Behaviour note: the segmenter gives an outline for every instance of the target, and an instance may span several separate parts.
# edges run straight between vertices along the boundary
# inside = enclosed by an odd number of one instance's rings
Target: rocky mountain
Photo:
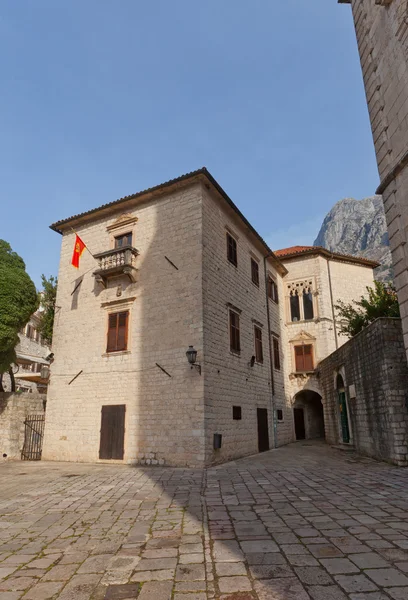
[[[373,196],[360,200],[346,198],[337,202],[324,219],[321,229],[314,243],[315,246],[321,246],[331,251],[363,257],[378,261],[382,265],[375,272],[376,279],[384,281],[393,280],[391,255],[389,247],[389,243],[384,211],[381,196]]]

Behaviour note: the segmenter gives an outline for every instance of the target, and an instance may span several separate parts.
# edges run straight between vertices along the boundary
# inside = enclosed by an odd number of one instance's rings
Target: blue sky
[[[57,274],[61,237],[47,228],[53,222],[159,183],[205,165],[272,248],[312,243],[328,210],[343,196],[361,198],[375,193],[378,177],[350,8],[337,4],[337,0],[285,0],[281,2],[266,0],[72,0],[63,3],[52,0],[3,0],[0,5],[0,50],[2,58],[0,105],[0,168],[1,204],[0,233],[25,260],[28,271],[38,286],[41,274]]]

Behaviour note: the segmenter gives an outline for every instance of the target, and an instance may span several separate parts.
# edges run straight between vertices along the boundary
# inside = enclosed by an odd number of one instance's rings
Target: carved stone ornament
[[[133,215],[129,213],[125,213],[120,216],[116,221],[107,227],[107,229],[109,232],[128,226],[132,225],[137,222],[138,218]]]

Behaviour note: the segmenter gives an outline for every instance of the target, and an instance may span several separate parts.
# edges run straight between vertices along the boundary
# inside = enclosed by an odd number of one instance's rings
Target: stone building
[[[408,72],[407,64],[408,56],[408,0],[338,0],[342,4],[351,4],[355,27],[378,166],[381,182],[377,192],[383,195],[383,199],[395,274],[395,280],[401,311],[405,348],[408,353],[408,205],[406,199],[408,195]]]
[[[402,466],[408,466],[408,368],[406,360],[400,319],[379,318],[320,363],[318,368],[319,380],[323,395],[324,416],[327,442],[335,445],[340,443],[351,444],[359,453]]]
[[[78,461],[118,460],[130,463],[200,466],[219,462],[267,449],[278,443],[276,415],[285,405],[283,370],[280,366],[281,345],[279,296],[283,291],[285,268],[205,168],[54,224],[51,228],[62,234],[62,242],[53,348],[55,355],[48,394],[43,459]],[[82,254],[78,272],[71,265],[75,236],[74,229],[90,250]],[[191,345],[198,354],[195,366],[189,364],[185,353]],[[279,436],[279,443],[286,443],[292,439],[292,430]]]
[[[372,269],[378,263],[333,254],[321,249],[303,249],[300,254],[282,250],[278,259],[207,170],[202,169],[166,183],[59,222],[51,227],[63,235],[53,345],[54,358],[48,395],[43,457],[47,459],[81,461],[116,460],[132,463],[200,466],[214,464],[291,442],[294,438],[293,401],[302,402],[310,390],[320,393],[313,370],[335,347],[337,337],[333,320],[332,296],[347,301],[359,298],[373,280]],[[303,282],[309,299],[301,301],[298,322],[290,317],[290,292]],[[71,264],[76,232],[89,248],[82,254],[78,272]],[[295,353],[312,348],[312,362],[295,367]],[[314,424],[305,434],[310,438],[320,433]],[[195,365],[186,360],[188,349],[192,361],[197,353]]]
[[[283,279],[282,314],[282,337],[285,350],[284,364],[287,417],[291,425],[293,417],[295,439],[325,438],[325,431],[322,401],[324,397],[317,370],[318,364],[349,339],[341,334],[335,306],[340,300],[348,304],[366,294],[366,286],[372,286],[374,281],[373,270],[379,264],[371,260],[330,252],[322,247],[296,246],[274,252],[288,270]]]

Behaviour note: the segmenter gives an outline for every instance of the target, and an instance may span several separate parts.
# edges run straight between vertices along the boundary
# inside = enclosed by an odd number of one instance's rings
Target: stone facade
[[[131,463],[200,466],[258,452],[256,407],[267,408],[270,446],[274,444],[273,405],[284,403],[282,375],[277,374],[274,398],[272,390],[268,335],[268,321],[263,260],[272,252],[248,224],[205,170],[184,179],[117,203],[108,210],[102,209],[90,217],[71,221],[63,230],[53,349],[55,355],[49,388],[43,459],[98,462],[102,406],[126,405],[124,462]],[[105,288],[93,274],[97,266],[92,255],[109,250],[116,235],[131,231],[138,255],[135,261],[137,281],[133,282],[124,274],[108,280]],[[129,310],[128,346],[125,352],[106,352],[108,314],[121,310]],[[233,357],[229,350],[228,305],[236,306],[241,313],[241,353]],[[91,250],[82,255],[78,274],[70,264],[75,238],[71,224]],[[254,322],[263,330],[263,364],[250,365],[254,350]],[[236,233],[238,248],[238,267],[227,261],[226,230]],[[186,351],[190,344],[197,350],[202,375],[188,365]],[[260,288],[251,283],[250,256],[259,260]],[[267,269],[273,277],[286,271],[272,254],[267,260]],[[269,300],[272,323],[279,331],[279,307]],[[214,432],[223,435],[221,449],[213,451]],[[233,419],[232,406],[241,406],[242,420]]]
[[[297,372],[295,360],[295,347],[304,344],[313,346],[313,367],[317,366],[348,339],[339,333],[340,325],[336,320],[337,314],[335,307],[339,300],[349,304],[367,293],[366,286],[372,286],[374,280],[373,269],[375,263],[368,261],[357,262],[356,259],[330,253],[319,248],[303,247],[302,250],[285,249],[275,252],[289,272],[283,277],[282,311],[281,316],[283,345],[285,349],[284,363],[286,404],[286,418],[292,427],[292,408],[303,409],[304,414],[306,439],[320,437],[324,437],[323,417],[321,413],[321,399],[324,394],[319,380],[312,369],[308,372]],[[290,294],[292,290],[310,286],[313,297],[313,319],[304,319],[304,310],[299,321],[291,321]]]
[[[24,441],[24,432],[25,428],[24,423],[25,418],[29,415],[44,415],[46,396],[34,392],[29,394],[13,393],[0,393],[0,455],[3,460],[8,459],[20,459]]]
[[[377,193],[382,193],[386,216],[395,275],[395,283],[400,304],[405,347],[408,353],[408,205],[406,201],[408,194],[408,150],[407,146],[408,132],[408,0],[340,0],[338,2],[351,4],[355,26],[377,159],[381,183]]]
[[[320,363],[318,370],[319,381],[323,394],[324,417],[327,442],[336,445],[343,442],[339,407],[338,374],[344,384],[347,417],[351,443],[359,453],[404,466],[408,465],[408,369],[405,356],[401,320],[381,318],[377,320]]]

